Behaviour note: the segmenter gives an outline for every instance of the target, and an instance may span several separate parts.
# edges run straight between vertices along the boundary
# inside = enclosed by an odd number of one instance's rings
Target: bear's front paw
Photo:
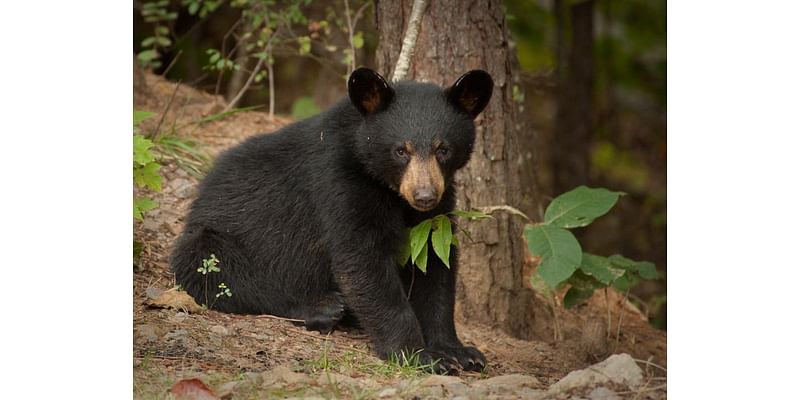
[[[424,366],[423,369],[436,374],[447,375],[459,375],[459,364],[457,359],[445,353],[434,350],[425,349],[418,353],[419,361],[419,365]]]
[[[466,371],[475,371],[479,372],[483,370],[487,363],[486,358],[480,351],[473,347],[467,346],[449,346],[445,347],[434,347],[434,349],[437,353],[441,353],[457,360],[462,369]]]

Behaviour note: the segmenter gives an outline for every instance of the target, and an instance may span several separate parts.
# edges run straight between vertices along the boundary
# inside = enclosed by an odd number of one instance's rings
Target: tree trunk
[[[589,147],[592,129],[592,87],[594,68],[593,45],[593,12],[594,0],[588,0],[575,3],[568,8],[569,18],[565,18],[565,11],[561,1],[555,0],[554,5],[558,34],[557,46],[558,62],[557,68],[558,88],[558,107],[552,153],[554,180],[553,194],[559,194],[572,189],[577,186],[587,184],[589,176]],[[570,38],[568,48],[564,47],[567,41],[563,38]],[[565,34],[569,28],[571,35]]]
[[[495,82],[495,90],[490,103],[476,122],[477,132],[473,155],[469,164],[456,175],[455,184],[458,190],[458,208],[465,210],[494,205],[509,205],[521,209],[533,218],[537,216],[535,181],[523,182],[521,176],[531,176],[533,165],[530,149],[519,149],[519,142],[531,143],[521,136],[527,133],[518,122],[518,106],[512,102],[514,54],[509,51],[506,22],[501,0],[483,0],[468,2],[455,0],[445,1],[431,1],[424,14],[415,50],[406,79],[431,82],[448,87],[462,74],[472,69],[484,69],[491,74]],[[531,338],[533,323],[533,293],[526,287],[527,277],[523,274],[524,244],[522,237],[524,220],[499,211],[492,219],[464,223],[474,241],[461,236],[456,315],[461,320],[497,326],[518,337]],[[411,11],[412,0],[376,2],[376,23],[379,30],[379,44],[376,57],[378,70],[385,76],[391,76],[402,45],[403,38]]]

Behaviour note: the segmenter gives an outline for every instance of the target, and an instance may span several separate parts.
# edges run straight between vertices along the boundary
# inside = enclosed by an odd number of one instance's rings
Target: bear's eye
[[[436,154],[438,158],[442,159],[446,159],[449,155],[449,149],[448,149],[444,147],[441,147],[437,149]]]
[[[403,148],[398,148],[395,150],[395,154],[399,157],[404,159],[407,155],[407,151]]]

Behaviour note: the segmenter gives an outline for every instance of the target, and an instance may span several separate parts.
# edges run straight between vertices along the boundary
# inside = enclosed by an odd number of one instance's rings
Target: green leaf
[[[560,283],[569,278],[580,265],[582,260],[582,253],[580,245],[572,233],[564,229],[547,225],[535,225],[527,224],[524,230],[524,235],[527,240],[529,249],[532,255],[542,258],[537,270],[544,280],[552,289]]]
[[[306,36],[302,36],[297,38],[297,39],[299,46],[298,52],[301,55],[309,54],[311,50],[311,41],[310,37]]]
[[[133,159],[135,163],[141,166],[144,166],[154,161],[155,160],[153,155],[149,150],[153,145],[152,141],[140,135],[133,135],[133,144],[134,148],[133,155]]]
[[[612,283],[612,287],[622,292],[624,292],[636,286],[639,282],[638,278],[630,273],[626,273],[626,274],[622,276],[616,280]]]
[[[157,44],[163,47],[167,47],[171,45],[171,41],[170,39],[166,37],[161,36],[154,39],[156,40]]]
[[[424,273],[426,273],[427,269],[428,247],[428,243],[426,239],[422,250],[414,260],[414,264]]]
[[[638,273],[641,278],[650,280],[653,279],[657,279],[661,277],[660,273],[658,272],[654,263],[647,261],[634,261],[618,254],[609,257],[608,260],[616,267],[624,269],[633,273]]]
[[[594,289],[586,290],[577,288],[573,286],[567,292],[564,297],[563,302],[564,306],[568,309],[573,307],[584,302],[590,298],[594,294]]]
[[[144,47],[149,47],[156,41],[156,37],[151,36],[146,38],[141,42],[141,46]]]
[[[538,271],[534,271],[531,275],[529,279],[531,286],[535,291],[544,295],[547,297],[552,297],[553,291],[544,280],[541,275]]]
[[[190,15],[195,15],[199,9],[200,5],[200,3],[198,2],[193,2],[189,4],[188,11]]]
[[[137,56],[138,59],[143,62],[147,62],[155,59],[158,58],[158,54],[156,50],[150,49],[149,50],[145,50],[139,53]]]
[[[651,262],[644,261],[640,262],[639,269],[639,276],[643,279],[651,280],[660,278],[661,276],[657,270],[655,264]]]
[[[158,203],[149,198],[145,197],[134,198],[133,207],[133,217],[141,221],[143,220],[143,214],[148,211],[158,207]]]
[[[469,211],[457,210],[449,213],[451,215],[453,215],[474,220],[478,220],[488,218],[492,218],[491,216],[484,213],[480,211]]]
[[[409,233],[406,231],[405,239],[404,243],[401,245],[397,259],[398,264],[402,267],[408,264],[411,257],[411,250],[409,237]]]
[[[161,191],[161,177],[158,172],[161,166],[155,162],[151,162],[142,167],[134,169],[134,180],[138,187],[148,187],[156,192]]]
[[[608,258],[595,255],[583,252],[583,255],[580,270],[586,274],[590,275],[606,286],[610,284],[625,273],[625,270],[620,268],[614,267]]]
[[[452,231],[451,223],[448,217],[444,215],[437,215],[433,220],[436,226],[431,235],[431,241],[435,253],[445,264],[450,269],[449,258],[453,236]]]
[[[140,111],[134,110],[133,113],[133,127],[138,127],[139,124],[145,120],[148,119],[154,115],[155,115],[155,113],[146,111]]]
[[[411,229],[410,236],[411,258],[416,262],[423,248],[427,249],[427,245],[429,234],[431,229],[432,221],[431,219],[426,219]]]
[[[579,186],[579,187],[559,196],[550,203],[545,213],[544,219],[544,223],[564,228],[569,228],[582,227],[588,225],[595,219],[607,213],[616,203],[619,197],[625,193],[619,192],[612,192],[603,188],[589,188],[585,186]]]
[[[359,31],[354,34],[353,39],[353,44],[356,49],[361,49],[364,45],[364,39],[363,32]]]

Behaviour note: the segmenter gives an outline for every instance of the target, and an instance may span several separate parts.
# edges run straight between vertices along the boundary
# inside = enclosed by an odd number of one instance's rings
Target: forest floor
[[[464,373],[458,377],[438,377],[379,360],[370,351],[366,337],[359,331],[336,331],[327,336],[307,331],[291,322],[267,316],[242,316],[209,311],[192,312],[151,306],[153,299],[176,286],[168,265],[168,255],[194,195],[199,178],[174,158],[162,160],[162,191],[153,195],[160,207],[147,213],[143,222],[135,221],[134,236],[145,245],[133,273],[133,350],[134,398],[214,398],[394,398],[415,399],[434,398],[631,399],[666,399],[666,333],[650,326],[641,312],[627,302],[617,292],[597,293],[587,304],[568,310],[558,307],[556,320],[544,299],[537,302],[535,340],[523,341],[492,327],[457,320],[458,333],[464,343],[477,347],[486,355],[489,363],[484,373]],[[201,123],[202,118],[220,113],[224,107],[221,98],[145,73],[145,84],[134,89],[134,109],[157,113],[141,125],[142,132],[169,131],[186,140],[192,140],[211,157],[254,134],[274,131],[292,120],[252,110]],[[560,327],[561,339],[553,340],[555,326]]]

